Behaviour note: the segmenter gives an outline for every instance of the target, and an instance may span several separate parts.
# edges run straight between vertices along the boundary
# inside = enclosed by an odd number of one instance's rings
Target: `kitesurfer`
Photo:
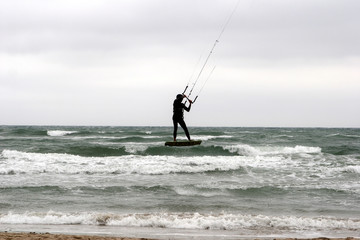
[[[188,113],[190,111],[192,103],[192,101],[185,96],[187,95],[182,94],[178,94],[176,97],[176,98],[173,103],[173,115],[172,120],[173,118],[173,127],[174,125],[173,137],[175,142],[176,140],[178,125],[179,123],[181,127],[182,127],[189,141],[191,141],[189,132],[186,125],[184,121],[183,112],[184,108]],[[184,97],[186,97],[190,103],[189,107],[186,107],[184,103],[182,103],[182,101]]]

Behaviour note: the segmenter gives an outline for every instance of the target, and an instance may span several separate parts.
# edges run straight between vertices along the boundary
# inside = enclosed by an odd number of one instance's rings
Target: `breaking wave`
[[[47,133],[48,136],[56,137],[68,135],[73,134],[78,132],[76,131],[72,131],[56,130],[48,130]]]
[[[160,174],[183,173],[195,173],[213,171],[226,171],[239,169],[243,164],[237,157],[231,158],[223,157],[219,158],[214,156],[204,157],[200,156],[179,158],[178,156],[143,156],[131,155],[103,157],[86,157],[68,154],[48,153],[30,153],[11,150],[4,150],[1,154],[1,158],[5,159],[7,163],[0,171],[0,174],[39,173],[58,173],[81,174],[115,174]]]
[[[248,145],[242,144],[238,144],[240,145],[236,145],[224,146],[224,149],[229,150],[227,151],[238,153],[239,155],[248,156],[257,156],[272,155],[293,154],[299,154],[303,153],[308,154],[317,153],[321,153],[321,148],[319,147],[315,147],[299,146],[291,147],[269,146],[261,146],[255,147]]]
[[[243,230],[258,229],[262,232],[269,231],[298,231],[335,230],[340,228],[344,230],[355,231],[360,228],[360,219],[348,219],[325,217],[309,217],[253,215],[241,214],[221,213],[205,214],[196,212],[192,213],[143,213],[123,214],[90,212],[68,213],[50,211],[45,213],[37,212],[14,213],[12,212],[0,214],[0,224],[32,224],[55,225],[101,225],[131,227],[171,228],[186,229],[201,229],[224,230]]]

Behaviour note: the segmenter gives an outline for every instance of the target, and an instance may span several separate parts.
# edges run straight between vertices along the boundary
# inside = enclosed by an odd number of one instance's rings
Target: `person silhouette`
[[[181,127],[182,127],[188,140],[191,141],[190,135],[185,122],[184,120],[184,116],[183,112],[184,108],[188,113],[190,111],[192,103],[193,103],[186,95],[182,94],[178,94],[176,97],[176,98],[173,103],[173,117],[172,117],[174,129],[173,134],[174,142],[176,141],[178,125],[179,123]],[[184,97],[187,98],[190,103],[189,107],[186,107],[186,106],[182,101]]]

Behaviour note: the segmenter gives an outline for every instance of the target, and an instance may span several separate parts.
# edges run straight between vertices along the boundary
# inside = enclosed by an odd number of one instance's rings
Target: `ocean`
[[[204,141],[200,146],[184,147],[166,147],[163,142],[172,140],[172,127],[42,126],[0,126],[0,231],[37,230],[55,232],[79,232],[167,239],[212,239],[233,239],[253,237],[317,237],[321,236],[360,237],[360,129],[304,128],[269,128],[189,127],[191,138]],[[186,140],[183,130],[179,127],[178,140]]]

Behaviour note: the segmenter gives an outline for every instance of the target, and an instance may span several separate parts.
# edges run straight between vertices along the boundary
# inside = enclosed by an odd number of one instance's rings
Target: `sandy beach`
[[[27,233],[18,233],[0,232],[0,240],[141,240],[151,240],[147,238],[138,238],[116,237],[93,236],[86,235],[70,235],[60,234],[38,233],[33,233],[35,232]],[[350,237],[346,238],[329,238],[321,237],[319,238],[276,238],[273,240],[360,240],[359,238],[354,238]]]
[[[60,234],[38,233],[14,233],[2,232],[4,233],[0,233],[0,240],[141,240],[139,239],[147,240],[143,238],[138,238],[108,237],[98,236],[76,235],[68,235]]]

